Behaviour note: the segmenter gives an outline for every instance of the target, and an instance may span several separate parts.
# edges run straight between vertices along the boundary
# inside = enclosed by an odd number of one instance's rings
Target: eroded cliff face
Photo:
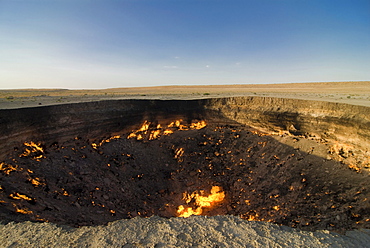
[[[263,97],[235,97],[184,101],[180,100],[165,101],[157,100],[120,100],[58,105],[54,106],[4,110],[0,110],[0,141],[2,145],[0,149],[0,158],[4,158],[7,152],[22,143],[30,140],[41,141],[47,146],[55,142],[62,142],[75,137],[81,137],[92,140],[98,140],[118,133],[129,132],[145,120],[152,122],[161,122],[167,120],[182,119],[189,122],[194,119],[204,119],[211,123],[220,123],[225,124],[230,123],[246,125],[271,133],[288,133],[349,145],[367,151],[370,147],[370,108],[345,104],[325,102]]]
[[[202,102],[196,101],[156,101],[134,100],[127,100],[121,101],[116,100],[112,101],[104,101],[74,104],[68,104],[52,106],[18,109],[0,110],[0,141],[2,145],[0,149],[0,157],[3,159],[7,152],[27,141],[41,141],[46,147],[55,142],[63,142],[76,137],[80,137],[94,141],[109,137],[117,133],[129,132],[138,126],[145,120],[149,120],[153,122],[169,119],[196,119],[205,115],[202,106]]]
[[[281,133],[288,132],[293,135],[303,135],[307,137],[314,137],[356,146],[366,149],[370,149],[370,108],[366,107],[345,104],[315,101],[311,101],[292,99],[261,97],[249,97],[241,98],[211,99],[206,103],[206,108],[216,111],[221,115],[242,124],[248,125],[270,133]]]

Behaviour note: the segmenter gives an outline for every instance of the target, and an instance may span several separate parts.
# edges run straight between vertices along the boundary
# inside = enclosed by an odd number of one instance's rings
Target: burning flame
[[[31,178],[29,181],[32,185],[36,187],[46,185],[45,183],[41,182],[41,179],[36,177],[37,178]]]
[[[164,130],[163,134],[165,135],[169,135],[175,133],[171,130],[167,129],[165,130]]]
[[[161,126],[162,125],[158,124],[156,130],[155,130],[150,133],[149,140],[153,140],[158,138],[160,136],[161,130],[160,131],[161,127]]]
[[[42,144],[38,143],[37,144],[31,141],[31,142],[28,143],[26,142],[23,144],[32,148],[32,152],[39,151],[43,153],[44,151],[42,147],[39,146]]]
[[[132,138],[136,138],[138,140],[142,140],[143,138],[142,134],[147,134],[148,130],[149,130],[150,122],[146,121],[142,124],[142,125],[137,131],[133,132],[130,134],[129,134],[127,138],[129,139]]]
[[[280,210],[280,206],[276,205],[278,206],[274,206],[271,208],[277,211]]]
[[[44,157],[43,152],[44,154],[44,151],[42,147],[41,148],[41,143],[35,143],[32,141],[30,142],[25,142],[24,145],[28,147],[30,147],[25,149],[24,153],[18,156],[21,157],[25,157],[33,155],[33,159],[36,159],[38,162],[39,160],[39,159]]]
[[[1,162],[0,165],[0,171],[1,171],[7,175],[11,174],[9,173],[13,171],[18,171],[17,167],[13,167],[12,165],[7,164],[3,162]]]
[[[259,215],[257,214],[253,215],[249,215],[248,218],[245,218],[249,221],[258,221],[259,219]]]
[[[164,127],[160,124],[153,126],[151,122],[145,121],[139,129],[131,133],[126,137],[129,139],[133,138],[137,140],[142,140],[146,138],[149,140],[154,140],[158,138],[162,135],[168,135],[172,134],[176,130],[189,130],[200,129],[204,128],[208,124],[203,120],[198,122],[194,122],[189,125],[184,125],[180,123],[184,120],[180,119],[172,122]]]
[[[92,143],[91,146],[95,149],[97,149],[100,145],[101,147],[104,143],[108,143],[112,140],[121,138],[120,137],[120,135],[115,135],[117,136],[113,136],[107,139],[103,140],[98,144],[96,143]]]
[[[22,199],[27,201],[31,201],[33,199],[25,195],[18,193],[14,193],[13,195],[13,193],[8,196],[13,199],[22,200]]]
[[[173,156],[177,159],[181,159],[181,158],[184,153],[184,149],[182,148],[177,148],[175,151],[175,156]]]
[[[353,170],[357,172],[360,172],[361,170],[361,168],[354,164],[351,163],[347,166],[352,170]]]
[[[177,211],[178,217],[182,217],[186,218],[192,215],[200,215],[203,213],[203,209],[213,207],[223,201],[225,197],[225,194],[221,187],[217,186],[212,186],[211,192],[208,196],[204,196],[204,190],[201,190],[200,193],[196,192],[194,192],[191,194],[184,193],[183,198],[188,205],[190,202],[194,202],[196,206],[195,210],[191,207],[185,207],[182,205],[179,206]]]
[[[26,208],[23,209],[19,208],[18,207],[15,203],[12,203],[13,207],[15,208],[15,212],[23,214],[27,215],[25,214],[31,214],[34,213]]]
[[[206,127],[206,122],[204,121],[199,121],[201,122],[193,123],[190,125],[190,129],[201,129],[205,127]]]
[[[144,132],[148,131],[150,124],[150,122],[146,121],[145,121],[142,126],[138,131],[140,131]]]

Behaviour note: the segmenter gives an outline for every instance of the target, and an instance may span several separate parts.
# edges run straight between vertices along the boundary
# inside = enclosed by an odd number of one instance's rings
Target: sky
[[[0,0],[0,89],[37,88],[56,88],[83,89],[175,85],[203,85],[346,81],[370,81],[370,0],[364,0],[93,0]]]

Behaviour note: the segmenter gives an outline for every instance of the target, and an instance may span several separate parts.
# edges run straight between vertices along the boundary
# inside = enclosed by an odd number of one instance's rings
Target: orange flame
[[[258,221],[259,219],[259,215],[257,214],[253,215],[249,215],[246,219],[249,221]]]
[[[33,186],[37,187],[40,186],[46,185],[45,183],[41,182],[40,178],[35,177],[37,178],[32,178],[29,180]]]
[[[128,139],[132,138],[136,138],[138,140],[142,140],[143,138],[142,134],[147,134],[148,130],[149,130],[150,122],[146,121],[144,121],[144,122],[140,128],[136,131],[135,131],[128,135]]]
[[[280,210],[280,206],[276,205],[278,206],[273,206],[272,208],[277,211]]]
[[[17,207],[16,211],[17,213],[26,214],[32,214],[33,212],[27,209],[28,208],[22,209],[18,209]]]
[[[175,132],[173,131],[176,130],[189,130],[200,129],[204,128],[208,124],[203,120],[198,122],[194,122],[189,125],[184,125],[180,123],[184,120],[180,119],[175,121],[174,121],[167,125],[168,126],[164,128],[163,129],[161,124],[159,124],[155,127],[151,127],[152,122],[145,121],[139,129],[135,131],[133,131],[126,137],[129,139],[133,138],[137,140],[141,140],[145,139],[152,140],[159,138],[162,135],[169,135]]]
[[[158,138],[160,136],[161,130],[161,126],[159,123],[157,126],[157,129],[151,132],[149,138],[149,140],[153,140]]]
[[[44,155],[42,155],[44,152],[43,148],[41,147],[41,143],[35,143],[31,141],[32,142],[25,142],[24,145],[32,149],[25,148],[25,152],[18,156],[21,157],[25,157],[29,156],[33,153],[37,153],[35,154],[34,155],[34,160],[35,158],[38,162],[39,160],[39,159],[44,157]],[[40,154],[41,152],[41,156]]]
[[[177,159],[181,158],[181,157],[184,153],[184,149],[182,148],[177,148],[175,151],[175,156],[173,156]]]
[[[141,132],[139,131],[144,132],[145,132],[149,130],[150,122],[146,121],[145,121],[142,126],[138,131]]]
[[[192,215],[201,215],[203,212],[204,208],[208,208],[213,207],[223,201],[225,197],[225,194],[221,187],[217,186],[212,186],[211,192],[208,196],[204,196],[204,192],[202,189],[199,194],[198,192],[193,192],[192,194],[188,194],[184,193],[183,198],[188,205],[191,201],[195,201],[196,208],[195,210],[191,207],[185,207],[182,205],[179,206],[177,211],[178,217],[182,217],[186,218]]]
[[[172,131],[173,130],[167,129],[164,131],[164,135],[167,135],[175,133]]]
[[[42,147],[39,146],[42,144],[38,143],[37,144],[31,141],[31,142],[28,143],[26,142],[23,144],[32,148],[33,148],[33,151],[39,151],[43,153],[44,151]]]
[[[17,167],[13,167],[12,165],[7,164],[3,162],[1,162],[0,165],[0,171],[1,171],[7,175],[11,174],[9,173],[13,171],[18,171]]]
[[[115,135],[117,136],[113,136],[105,140],[101,141],[100,145],[102,145],[104,143],[108,143],[112,140],[115,139],[119,139],[120,137],[120,135]]]
[[[182,120],[182,119],[178,120],[177,120],[173,122],[172,122],[167,126],[170,128],[175,127],[179,127]]]
[[[13,207],[15,208],[15,212],[23,214],[31,214],[34,213],[26,208],[23,209],[19,208],[18,207],[15,203],[12,203]]]
[[[193,122],[190,126],[190,129],[201,129],[205,127],[207,126],[205,125],[207,125],[205,121],[202,120],[202,121],[194,123]]]
[[[22,199],[25,200],[30,201],[33,199],[25,195],[18,193],[14,193],[13,195],[13,193],[8,196],[13,199],[22,200]]]
[[[97,149],[98,147],[103,145],[104,143],[108,143],[112,140],[116,139],[120,139],[120,135],[115,135],[117,136],[113,136],[107,139],[103,140],[98,144],[97,143],[93,143],[90,145],[94,148],[92,149]]]

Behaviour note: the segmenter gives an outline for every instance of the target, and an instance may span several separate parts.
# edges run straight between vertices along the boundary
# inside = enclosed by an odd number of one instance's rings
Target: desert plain
[[[88,90],[78,89],[74,90],[62,89],[30,89],[0,90],[0,109],[29,107],[45,105],[53,105],[58,104],[120,99],[154,99],[169,100],[176,99],[183,100],[209,98],[236,97],[239,96],[260,96],[299,99],[345,103],[357,105],[370,106],[370,81],[362,81],[358,82],[342,82],[308,83],[265,84],[215,85],[179,86],[134,87]]]

